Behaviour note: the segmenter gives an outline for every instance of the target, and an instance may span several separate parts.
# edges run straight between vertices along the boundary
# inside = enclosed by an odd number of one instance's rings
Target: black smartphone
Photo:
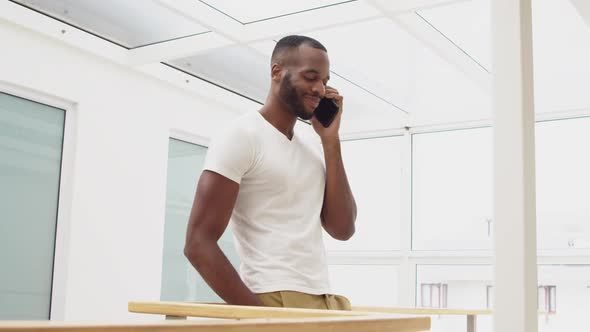
[[[322,125],[326,128],[330,126],[337,114],[339,110],[339,108],[335,101],[332,99],[327,98],[323,98],[314,112],[315,116]]]

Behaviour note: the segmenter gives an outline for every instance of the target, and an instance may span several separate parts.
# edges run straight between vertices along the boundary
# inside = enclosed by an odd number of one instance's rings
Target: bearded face
[[[281,99],[288,107],[290,112],[299,118],[304,120],[308,120],[312,118],[313,114],[313,110],[311,111],[306,110],[306,108],[303,102],[303,97],[304,93],[298,89],[293,81],[292,75],[289,71],[283,78],[280,84],[279,95]]]

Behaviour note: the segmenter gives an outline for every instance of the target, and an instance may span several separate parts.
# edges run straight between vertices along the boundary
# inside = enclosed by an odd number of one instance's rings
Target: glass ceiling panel
[[[456,68],[441,58],[428,48],[388,19],[375,19],[375,20],[318,31],[310,34],[322,42],[327,48],[330,55],[332,70],[367,91],[388,106],[390,111],[400,114],[409,114],[411,125],[477,120],[490,116],[489,99],[485,93]],[[360,106],[367,109],[368,107],[361,98]],[[367,36],[387,36],[387,38],[367,38]]]
[[[293,33],[306,34],[310,31],[319,30],[329,26],[332,27],[337,26],[374,19],[383,16],[377,9],[368,3],[363,1],[355,1],[327,7],[324,7],[320,10],[316,10],[301,12],[295,15],[289,15],[274,19],[258,21],[254,24],[245,24],[240,32],[240,40],[257,41],[268,39],[272,37],[288,35]],[[279,3],[287,3],[285,0]]]
[[[16,2],[105,39],[109,40],[126,48],[133,48],[207,32],[208,30],[197,23],[160,5],[156,1],[150,0],[53,0],[13,0]]]
[[[346,99],[344,120],[342,124],[343,131],[348,133],[361,131],[390,129],[404,127],[411,120],[413,125],[475,120],[490,118],[489,97],[456,69],[387,19],[375,19],[370,21],[330,28],[306,34],[319,40],[327,47],[331,60],[332,79],[329,84],[339,89]],[[193,73],[261,101],[265,100],[269,85],[269,56],[274,46],[273,40],[249,45],[258,51],[237,47],[229,47],[191,58],[172,62],[174,66]],[[388,39],[365,38],[373,35],[387,35]]]
[[[490,0],[472,0],[470,1],[461,1],[448,5],[431,8],[418,11],[416,14],[433,26],[465,52],[473,59],[485,68],[491,70],[491,58],[490,19],[491,8]]]
[[[578,110],[590,108],[590,94],[586,93],[590,82],[590,27],[569,0],[533,0],[533,40],[535,87],[535,107],[537,113]],[[470,0],[419,11],[418,13],[427,20],[438,30],[477,61],[492,71],[491,56],[491,15],[490,0]]]
[[[233,91],[264,103],[270,86],[270,58],[247,46],[240,45],[221,48],[194,56],[180,59],[168,62],[170,65],[225,87]]]
[[[278,17],[314,10],[318,10],[326,7],[330,7],[354,1],[348,0],[344,1],[332,0],[309,0],[287,1],[250,0],[249,1],[237,0],[205,0],[200,2],[202,2],[222,12],[233,19],[243,24],[247,24]]]

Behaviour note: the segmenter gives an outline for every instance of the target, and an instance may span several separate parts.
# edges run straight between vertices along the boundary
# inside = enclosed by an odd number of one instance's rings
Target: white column
[[[495,267],[494,308],[494,332],[537,332],[537,274],[536,251],[535,181],[533,82],[531,0],[492,0],[493,69],[494,137],[494,209]]]

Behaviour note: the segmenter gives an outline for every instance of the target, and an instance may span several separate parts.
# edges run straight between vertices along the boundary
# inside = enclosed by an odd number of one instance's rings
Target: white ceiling
[[[491,49],[490,0],[301,0],[297,1],[183,0],[17,0],[11,2],[12,10],[28,10],[40,20],[52,19],[75,27],[88,36],[76,42],[88,44],[80,46],[117,61],[157,76],[164,70],[176,72],[183,77],[189,74],[235,93],[238,97],[260,103],[265,100],[269,85],[269,57],[276,40],[287,34],[304,34],[318,39],[327,47],[331,62],[332,79],[329,84],[338,88],[345,97],[345,110],[342,130],[346,133],[367,133],[394,130],[402,127],[460,123],[484,120],[491,118],[490,81],[492,72]],[[536,102],[537,113],[590,111],[590,94],[586,92],[590,83],[590,8],[584,0],[533,0],[533,19]],[[35,18],[31,16],[24,24],[35,25]],[[88,40],[101,40],[90,47]],[[110,51],[115,43],[120,50]]]

